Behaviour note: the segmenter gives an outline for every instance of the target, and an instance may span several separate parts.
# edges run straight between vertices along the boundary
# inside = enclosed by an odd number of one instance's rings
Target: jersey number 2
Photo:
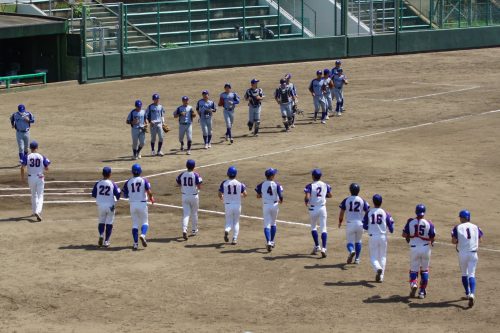
[[[99,195],[109,196],[110,194],[110,189],[112,189],[108,186],[100,185],[99,188]]]
[[[360,202],[354,202],[353,204],[352,200],[349,204],[349,211],[354,212],[358,212],[360,211],[359,207],[360,209]]]

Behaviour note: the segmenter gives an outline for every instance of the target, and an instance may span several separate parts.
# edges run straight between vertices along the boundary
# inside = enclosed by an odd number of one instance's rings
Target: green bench
[[[39,73],[27,74],[17,75],[16,75],[0,77],[0,82],[6,81],[6,89],[9,89],[11,85],[11,81],[13,80],[22,79],[39,78],[39,77],[43,78],[43,83],[46,84],[47,82],[46,77],[47,73],[43,72]]]

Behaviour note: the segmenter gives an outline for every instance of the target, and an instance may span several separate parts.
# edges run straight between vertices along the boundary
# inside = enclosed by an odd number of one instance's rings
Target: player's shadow
[[[0,170],[12,169],[16,169],[20,167],[20,164],[16,164],[18,165],[8,166],[0,166]]]
[[[84,244],[80,245],[72,245],[62,246],[58,248],[61,250],[76,250],[97,251],[106,251],[113,252],[125,250],[129,250],[132,251],[132,247],[130,246],[112,246],[107,248],[105,247],[99,247],[98,245],[92,244]]]
[[[276,260],[291,259],[321,259],[321,257],[318,258],[318,257],[314,255],[298,254],[286,254],[288,255],[275,256],[271,256],[263,257],[264,260],[272,261]]]
[[[148,239],[148,242],[153,243],[163,243],[180,242],[184,242],[184,241],[183,237],[171,237],[167,238],[152,238]]]
[[[438,302],[421,302],[423,303],[411,302],[408,306],[411,308],[446,308],[453,307],[458,308],[464,310],[468,310],[469,308],[468,306],[464,306],[460,304],[455,304],[460,301],[461,303],[462,299],[457,299],[459,300],[454,300]]]
[[[264,254],[269,252],[264,248],[253,248],[249,249],[240,249],[226,250],[219,252],[222,254],[245,254],[260,253]]]
[[[393,295],[386,298],[383,298],[379,295],[375,295],[363,300],[363,303],[373,304],[371,303],[380,304],[399,303],[410,304],[410,296]]]
[[[209,248],[222,249],[226,243],[212,243],[210,244],[189,244],[185,245],[185,248],[191,248],[195,249],[198,248],[202,249]]]
[[[327,265],[323,265],[317,264],[308,266],[304,266],[304,269],[334,269],[336,268],[342,270],[347,270],[348,264],[344,263],[340,263],[338,264]]]
[[[30,216],[15,217],[7,218],[0,219],[0,222],[20,222],[24,221],[32,223],[36,223],[38,222],[35,217],[34,217],[30,215]]]
[[[102,160],[103,163],[117,162],[124,161],[133,161],[134,159],[130,155],[128,156],[121,156],[114,159]]]
[[[375,288],[376,286],[370,282],[365,280],[360,280],[362,281],[351,281],[347,282],[343,281],[333,282],[325,282],[324,285],[327,286],[337,286],[341,287],[344,286],[348,287],[355,286],[361,286],[369,288]]]

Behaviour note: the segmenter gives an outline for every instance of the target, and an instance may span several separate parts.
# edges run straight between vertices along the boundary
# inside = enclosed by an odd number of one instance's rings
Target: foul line
[[[453,90],[449,91],[436,93],[423,95],[411,97],[397,99],[389,100],[394,102],[401,101],[405,101],[409,100],[435,96],[452,93],[470,90],[476,89],[480,87],[481,86],[471,86],[473,87],[468,87],[460,89]]]
[[[79,192],[81,193],[46,193],[43,195],[48,196],[62,196],[66,195],[83,196],[87,196],[91,194],[89,193]],[[0,197],[30,197],[33,195],[31,194],[7,194],[3,195],[0,195]]]

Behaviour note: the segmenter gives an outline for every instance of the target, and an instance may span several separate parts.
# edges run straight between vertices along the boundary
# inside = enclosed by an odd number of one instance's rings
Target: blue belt
[[[412,248],[414,248],[418,245],[411,245]],[[428,244],[423,244],[423,246],[427,246],[430,244],[426,243]]]
[[[191,125],[191,123],[178,123],[181,125]]]

